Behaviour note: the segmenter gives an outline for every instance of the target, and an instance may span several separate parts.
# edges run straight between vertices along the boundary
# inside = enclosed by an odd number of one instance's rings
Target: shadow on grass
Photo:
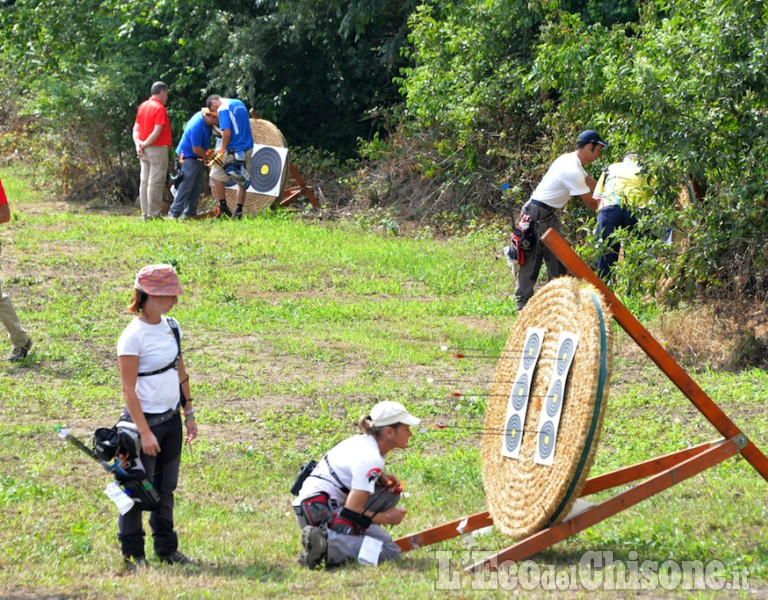
[[[290,569],[257,562],[248,564],[224,563],[202,563],[198,565],[181,567],[162,565],[158,567],[173,572],[178,575],[198,577],[203,574],[219,577],[248,579],[254,581],[279,583],[287,580]]]

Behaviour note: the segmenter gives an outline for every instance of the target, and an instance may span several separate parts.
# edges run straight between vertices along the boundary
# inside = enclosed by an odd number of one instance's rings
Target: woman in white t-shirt
[[[384,473],[384,457],[393,448],[406,448],[412,433],[409,426],[418,424],[421,420],[411,415],[399,402],[385,401],[375,405],[368,416],[363,417],[358,424],[361,433],[339,443],[328,452],[304,481],[293,505],[299,525],[302,529],[302,542],[304,549],[299,558],[299,564],[312,568],[324,562],[329,567],[357,558],[361,563],[374,564],[399,557],[400,549],[380,526],[400,524],[407,510],[396,506],[400,499],[400,483],[394,476]]]
[[[132,422],[140,435],[141,447],[140,457],[149,480],[160,496],[159,504],[150,514],[149,520],[156,554],[162,562],[188,564],[194,562],[178,550],[178,541],[173,522],[174,493],[178,480],[182,442],[191,442],[198,434],[188,380],[180,350],[181,332],[175,320],[164,315],[175,306],[182,291],[177,274],[170,264],[144,266],[137,275],[128,311],[137,315],[124,330],[116,345],[125,409],[121,421]],[[118,536],[126,566],[130,571],[146,562],[141,509],[135,505],[131,510],[118,518]],[[186,433],[184,438],[179,414],[181,406],[180,393],[185,400],[183,408]]]

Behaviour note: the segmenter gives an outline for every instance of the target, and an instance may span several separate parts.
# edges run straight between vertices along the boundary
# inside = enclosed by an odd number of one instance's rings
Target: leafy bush
[[[419,167],[424,176],[449,185],[456,195],[445,194],[444,210],[461,210],[464,204],[478,205],[461,188],[462,174],[505,180],[509,185],[504,208],[514,210],[524,202],[550,162],[571,146],[578,130],[596,128],[613,143],[593,172],[633,150],[643,157],[656,194],[645,208],[645,228],[657,232],[639,241],[627,239],[625,262],[620,268],[620,289],[662,293],[671,301],[700,292],[768,297],[765,273],[768,221],[765,217],[767,113],[765,5],[755,0],[740,4],[707,0],[673,0],[644,3],[638,13],[635,3],[561,2],[501,0],[494,2],[424,4],[411,19],[414,68],[406,70],[401,81],[406,100],[407,134],[421,136]],[[596,254],[591,213],[577,207],[563,217],[566,231],[587,258]],[[690,206],[679,206],[678,197],[691,180],[708,190]],[[684,239],[676,245],[664,244],[659,231],[670,225]]]

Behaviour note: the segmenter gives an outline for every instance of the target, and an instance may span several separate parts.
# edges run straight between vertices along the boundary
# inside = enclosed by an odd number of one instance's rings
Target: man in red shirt
[[[161,211],[168,165],[168,150],[172,143],[170,123],[165,106],[168,98],[168,86],[162,82],[155,82],[151,88],[151,97],[139,106],[133,130],[133,139],[137,155],[141,164],[141,174],[139,194],[143,220],[161,217]]]
[[[16,362],[26,357],[32,345],[32,341],[21,324],[16,312],[11,298],[3,292],[0,287],[0,320],[8,331],[13,348],[13,351],[8,360],[12,362]],[[7,202],[7,198],[0,179],[0,223],[6,223],[10,221],[10,210]]]

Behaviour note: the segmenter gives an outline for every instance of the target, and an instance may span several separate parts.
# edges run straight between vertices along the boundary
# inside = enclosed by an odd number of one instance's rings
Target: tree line
[[[124,188],[113,167],[130,164],[130,131],[136,107],[156,79],[171,85],[169,110],[176,133],[209,92],[238,97],[278,125],[292,147],[320,149],[338,158],[366,162],[367,169],[357,171],[357,185],[377,202],[394,204],[408,217],[429,218],[448,213],[471,219],[486,211],[514,215],[555,156],[571,148],[577,131],[593,127],[612,143],[597,170],[633,151],[641,156],[656,194],[641,211],[648,235],[627,245],[618,285],[653,293],[661,282],[671,299],[705,293],[765,300],[768,293],[766,196],[768,91],[766,5],[760,0],[422,0],[261,0],[218,2],[163,0],[1,0],[2,42],[0,76],[14,116],[4,115],[4,131],[32,131],[41,141],[38,148],[18,149],[4,136],[4,146],[60,168],[86,169],[103,185]],[[563,223],[584,256],[595,251],[590,211],[572,205]],[[663,242],[669,228],[676,230],[676,244]],[[680,203],[681,193],[694,188],[699,192]]]

